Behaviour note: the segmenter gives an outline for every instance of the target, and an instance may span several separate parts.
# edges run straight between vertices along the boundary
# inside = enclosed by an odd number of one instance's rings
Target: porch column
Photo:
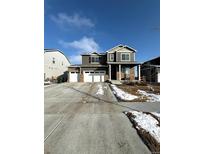
[[[141,67],[140,69],[141,65],[139,63],[138,68],[138,80],[141,81]]]
[[[119,79],[121,82],[121,64],[119,64]]]
[[[109,79],[111,82],[111,65],[109,63]]]

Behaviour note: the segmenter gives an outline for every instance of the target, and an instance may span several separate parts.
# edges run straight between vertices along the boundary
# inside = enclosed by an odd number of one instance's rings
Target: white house
[[[56,49],[44,49],[44,80],[56,80],[60,77],[63,77],[63,80],[66,80],[64,76],[65,75],[67,75],[68,66],[70,66],[70,61],[68,59],[60,50]]]

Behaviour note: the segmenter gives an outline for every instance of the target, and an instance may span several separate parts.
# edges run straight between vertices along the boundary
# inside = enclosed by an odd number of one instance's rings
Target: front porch
[[[120,80],[118,81],[125,80],[135,80],[135,68],[136,64],[109,64],[109,68],[108,66],[109,69],[108,74],[110,82],[112,80]],[[140,80],[140,65],[138,65],[138,76]]]

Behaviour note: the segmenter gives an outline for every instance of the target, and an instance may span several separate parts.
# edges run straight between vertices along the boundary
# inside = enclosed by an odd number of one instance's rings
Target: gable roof
[[[116,48],[120,48],[120,49],[123,48],[127,48],[135,52],[138,51],[133,48],[126,45],[120,44],[106,51],[107,52],[113,51],[112,50],[116,49],[118,50],[115,51],[119,50],[119,49]]]
[[[70,59],[69,61],[68,57],[65,56],[63,52],[58,49],[50,49],[46,48],[45,50],[44,48],[44,54],[47,52],[58,52],[62,54],[68,61],[71,65]]]

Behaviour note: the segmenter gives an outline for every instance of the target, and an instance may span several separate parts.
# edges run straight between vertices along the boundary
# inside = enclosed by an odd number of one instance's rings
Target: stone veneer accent
[[[104,81],[109,80],[109,75],[107,73],[104,78]]]
[[[131,66],[130,69],[130,80],[135,80],[135,75],[134,66]],[[125,75],[122,71],[121,73],[121,79],[122,81],[125,77]],[[117,80],[119,80],[119,70],[118,68],[116,74],[117,72]]]
[[[134,67],[131,67],[130,70],[130,80],[135,80],[135,72]]]
[[[83,72],[80,72],[79,76],[80,75],[79,83],[80,82],[84,82],[84,79]]]

